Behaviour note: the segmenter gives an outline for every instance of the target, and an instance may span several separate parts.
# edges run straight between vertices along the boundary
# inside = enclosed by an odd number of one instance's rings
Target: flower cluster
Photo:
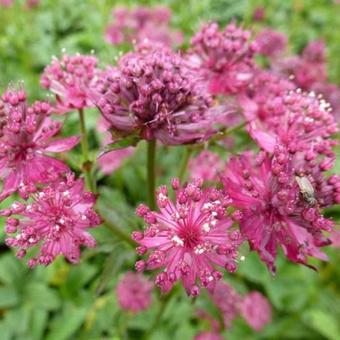
[[[149,46],[142,46],[134,52],[129,53],[119,60],[117,69],[109,71],[97,87],[97,91],[93,96],[95,103],[114,130],[119,131],[123,134],[135,133],[148,140],[157,139],[167,145],[190,143],[205,140],[215,132],[215,125],[220,122],[233,111],[233,108],[225,105],[213,106],[213,100],[204,90],[193,71],[187,67],[185,61],[177,54],[166,48],[160,48],[154,49]]]
[[[163,292],[169,291],[175,282],[181,279],[188,295],[197,296],[201,286],[213,291],[216,283],[222,277],[222,273],[215,268],[219,266],[233,273],[237,267],[237,260],[238,248],[242,241],[240,233],[232,228],[232,221],[226,214],[226,208],[229,202],[220,190],[212,189],[201,189],[202,181],[197,180],[180,188],[178,179],[172,180],[172,186],[176,193],[176,202],[172,202],[168,196],[168,192],[165,186],[160,187],[157,193],[157,204],[160,210],[158,213],[151,210],[143,204],[137,210],[137,215],[143,217],[148,226],[144,233],[137,231],[133,233],[133,239],[140,245],[136,250],[141,256],[151,250],[147,260],[141,260],[136,263],[137,270],[164,268],[162,272],[157,275],[155,282]]]
[[[189,170],[192,181],[196,178],[200,178],[204,181],[217,181],[218,177],[218,171],[222,168],[223,164],[221,159],[218,154],[215,153],[208,150],[204,150],[197,155],[197,157],[191,159],[189,163]]]
[[[211,93],[216,94],[235,94],[240,92],[247,84],[253,75],[254,62],[253,58],[254,54],[257,49],[256,44],[250,40],[251,36],[250,32],[238,27],[233,23],[227,25],[223,31],[220,31],[217,23],[211,23],[203,26],[201,30],[193,37],[191,42],[192,50],[189,59],[190,64],[197,67],[197,71],[202,73],[202,75],[208,82],[208,86]]]
[[[41,78],[41,86],[49,90],[56,95],[58,113],[63,113],[68,112],[73,109],[82,109],[93,106],[89,96],[90,89],[96,85],[96,82],[99,76],[99,72],[97,68],[97,58],[91,55],[77,55],[71,56],[64,54],[60,60],[54,57],[52,60],[51,65],[46,66]]]
[[[323,235],[323,231],[332,231],[333,222],[321,215],[320,208],[332,205],[340,202],[339,190],[340,182],[340,177],[334,175],[326,179],[322,173],[330,168],[328,163],[318,162],[314,155],[302,152],[290,153],[282,146],[276,146],[272,155],[261,151],[257,156],[250,152],[246,152],[240,156],[231,158],[222,175],[222,179],[225,189],[232,201],[232,205],[238,209],[234,214],[234,218],[239,222],[241,233],[248,241],[252,249],[257,251],[270,270],[275,271],[275,260],[277,253],[277,246],[280,245],[288,259],[297,263],[307,264],[307,256],[313,256],[324,260],[328,258],[317,248],[330,244],[329,240]]]
[[[142,274],[138,273],[128,272],[124,276],[119,282],[116,289],[117,299],[121,308],[125,310],[131,311],[135,313],[146,309],[151,305],[152,299],[151,294],[153,286],[152,282],[148,281]]]
[[[287,43],[287,39],[286,35],[280,32],[269,29],[265,29],[259,33],[255,40],[258,48],[257,52],[260,54],[270,58],[276,58],[282,54],[286,47]]]
[[[51,139],[59,133],[62,127],[61,122],[51,120],[50,116],[52,109],[49,103],[43,102],[36,102],[31,106],[28,105],[25,90],[19,90],[17,91],[8,91],[3,94],[0,99],[0,175],[4,182],[0,200],[2,200],[18,190],[20,192],[23,187],[29,185],[34,185],[40,183],[48,183],[51,177],[59,173],[65,173],[68,169],[67,165],[59,160],[51,157],[47,153],[58,153],[67,151],[71,149],[79,142],[79,138],[75,136],[66,138]]]
[[[172,31],[169,26],[172,13],[168,7],[158,6],[152,8],[140,6],[135,8],[130,9],[126,7],[118,7],[112,10],[112,16],[114,20],[107,28],[104,36],[108,42],[114,45],[118,45],[124,43],[143,42],[144,40],[168,46],[172,46],[181,45],[183,38],[181,31]]]
[[[31,187],[25,188],[30,199],[27,203],[15,202],[9,208],[2,211],[1,215],[8,216],[5,230],[9,237],[5,240],[8,246],[19,248],[17,255],[20,258],[24,257],[31,248],[39,247],[39,253],[33,256],[29,259],[28,264],[31,268],[38,264],[49,265],[58,255],[62,254],[72,263],[78,263],[80,255],[80,246],[84,245],[90,247],[95,246],[95,240],[86,230],[101,223],[100,218],[93,209],[95,198],[94,194],[88,192],[84,192],[84,185],[83,180],[77,180],[69,173],[63,178],[56,176],[55,180],[50,182],[49,185],[41,188],[33,189]]]

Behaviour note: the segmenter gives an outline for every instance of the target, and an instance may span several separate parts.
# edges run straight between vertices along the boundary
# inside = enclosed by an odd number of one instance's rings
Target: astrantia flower
[[[233,23],[227,25],[223,32],[219,30],[217,23],[211,23],[203,26],[201,30],[194,36],[191,43],[192,47],[190,59],[191,63],[196,66],[198,72],[202,72],[204,77],[209,83],[209,88],[212,94],[232,94],[240,92],[247,84],[252,77],[252,73],[254,65],[253,55],[256,50],[256,44],[250,41],[251,33],[238,27]]]
[[[253,329],[258,332],[262,330],[264,326],[271,322],[272,309],[270,304],[267,298],[258,292],[254,291],[249,293],[242,301],[240,307],[241,313],[243,317],[249,325]]]
[[[82,109],[93,106],[93,104],[89,98],[89,90],[95,85],[98,78],[97,59],[91,55],[81,55],[79,54],[72,56],[64,54],[60,60],[55,57],[52,60],[51,65],[46,66],[41,78],[41,86],[48,89],[56,95],[57,103],[57,109],[61,114],[74,109]]]
[[[113,129],[123,134],[139,134],[143,138],[150,140],[157,139],[166,145],[190,143],[206,139],[214,133],[218,123],[234,110],[223,105],[212,107],[212,98],[205,92],[193,71],[186,66],[184,60],[177,54],[166,48],[160,48],[154,49],[149,46],[142,46],[138,51],[126,54],[118,63],[118,67],[115,71],[110,70],[101,82],[97,93],[93,95],[96,104]]]
[[[239,309],[242,299],[240,295],[236,291],[233,287],[225,282],[221,281],[216,284],[215,289],[211,296],[213,302],[219,309],[223,318],[224,323],[226,328],[230,327],[232,322],[239,314]]]
[[[216,283],[223,275],[214,267],[219,266],[231,272],[236,270],[237,250],[241,242],[241,238],[239,232],[235,230],[230,230],[232,223],[230,218],[226,216],[226,207],[229,202],[220,191],[213,189],[199,189],[202,182],[198,180],[194,183],[190,183],[183,187],[179,187],[179,181],[174,179],[172,183],[176,193],[176,200],[174,204],[168,197],[167,188],[163,185],[156,194],[159,212],[154,212],[142,204],[137,210],[137,214],[145,219],[147,227],[144,233],[135,231],[132,238],[140,245],[137,250],[140,255],[149,251],[148,259],[136,262],[137,271],[147,269],[151,270],[162,268],[162,272],[157,275],[155,283],[165,292],[170,290],[176,281],[181,280],[188,294],[194,296],[199,294],[199,284],[212,292]]]
[[[265,29],[259,33],[255,40],[258,48],[258,53],[268,57],[273,58],[278,56],[285,50],[287,42],[287,36],[283,33],[269,29]]]
[[[298,90],[291,91],[282,97],[272,98],[268,97],[273,105],[272,115],[262,116],[262,120],[256,119],[250,123],[250,134],[262,148],[272,153],[276,143],[281,143],[287,146],[291,152],[302,151],[324,154],[330,157],[333,157],[332,147],[338,143],[331,138],[338,130],[337,124],[331,112],[330,105],[324,100],[319,98],[313,93],[302,93]],[[270,103],[265,105],[271,105]]]
[[[277,253],[277,248],[279,244],[290,261],[298,263],[307,264],[307,256],[313,256],[324,260],[328,258],[317,248],[330,244],[329,240],[323,236],[322,231],[331,231],[333,224],[331,220],[325,218],[321,215],[320,208],[330,206],[340,202],[340,177],[335,175],[328,178],[324,178],[323,171],[329,170],[331,164],[327,161],[318,162],[314,153],[290,153],[283,147],[276,146],[274,150],[274,156],[262,152],[256,157],[251,152],[247,152],[238,157],[233,157],[228,163],[222,176],[222,180],[226,192],[232,200],[232,204],[237,210],[234,217],[239,221],[240,229],[243,236],[247,238],[252,249],[257,251],[262,259],[272,271],[276,271],[274,264]]]
[[[11,7],[13,4],[14,0],[0,0],[0,6],[5,7]]]
[[[218,154],[215,153],[208,150],[203,150],[205,151],[200,152],[196,157],[191,159],[189,163],[189,168],[190,178],[193,179],[197,178],[201,178],[205,181],[216,181],[218,176],[218,172],[222,167],[222,161]]]
[[[164,6],[148,7],[141,6],[131,9],[124,7],[117,7],[111,12],[115,21],[106,28],[105,37],[108,42],[114,45],[125,43],[141,42],[146,39],[153,43],[159,43],[167,46],[180,45],[183,40],[183,36],[181,32],[171,30],[169,24],[172,14],[170,9]]]
[[[73,263],[78,263],[80,255],[80,246],[95,247],[95,239],[88,233],[87,229],[99,225],[101,222],[99,217],[93,209],[95,202],[95,195],[90,192],[85,192],[83,180],[75,180],[73,175],[69,174],[64,180],[60,178],[50,183],[39,190],[31,194],[31,199],[26,203],[14,202],[10,208],[2,211],[2,215],[9,216],[5,230],[9,237],[5,240],[8,246],[19,248],[17,255],[20,258],[24,257],[31,248],[39,248],[38,253],[32,256],[28,262],[29,267],[33,267],[38,264],[47,265],[54,261],[58,255],[64,255],[66,259]]]
[[[223,337],[219,334],[215,332],[201,332],[195,336],[194,340],[223,340]]]
[[[0,99],[0,120],[1,124],[0,129],[0,175],[4,182],[0,200],[4,199],[24,185],[48,182],[51,175],[55,176],[58,173],[63,173],[68,170],[67,165],[60,161],[47,155],[47,153],[54,152],[63,152],[72,149],[79,141],[78,137],[71,137],[54,140],[52,138],[60,132],[62,126],[61,122],[52,121],[49,117],[51,110],[50,104],[43,102],[35,102],[32,106],[28,106],[26,99],[26,94],[23,90],[15,92],[8,91],[4,93]]]
[[[119,305],[122,309],[134,312],[137,312],[148,309],[151,304],[152,300],[151,291],[152,293],[153,284],[142,275],[138,273],[128,272],[124,276],[119,282],[116,289],[116,293]]]

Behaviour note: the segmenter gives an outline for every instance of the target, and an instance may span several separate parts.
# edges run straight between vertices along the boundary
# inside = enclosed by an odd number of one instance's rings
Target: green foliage
[[[162,302],[155,293],[153,306],[147,311],[136,315],[127,315],[118,308],[114,288],[121,274],[132,268],[135,260],[134,249],[126,242],[119,241],[110,231],[103,227],[93,231],[99,245],[96,249],[84,251],[82,264],[73,266],[60,259],[48,268],[39,268],[31,271],[5,247],[1,230],[0,267],[0,340],[20,339],[24,340],[103,339],[140,339],[157,318]],[[24,9],[21,3],[9,9],[0,8],[0,91],[4,90],[8,84],[23,80],[32,99],[43,98],[47,94],[39,87],[39,76],[45,65],[49,63],[52,55],[60,55],[62,47],[70,53],[80,52],[89,53],[93,49],[102,63],[114,63],[121,49],[107,45],[102,35],[110,18],[110,10],[118,1],[100,0],[41,0],[41,6],[31,10]],[[316,263],[318,272],[280,260],[277,275],[273,277],[255,255],[245,250],[245,261],[241,263],[239,273],[226,278],[242,293],[255,289],[262,291],[268,296],[274,308],[273,322],[257,335],[240,319],[224,334],[230,339],[340,339],[340,301],[337,287],[340,282],[339,254],[333,249],[329,249],[330,263],[324,264]],[[234,18],[250,26],[254,8],[265,5],[266,15],[264,22],[254,24],[256,31],[265,25],[270,25],[288,34],[292,51],[299,52],[310,39],[323,38],[327,41],[329,60],[329,71],[332,81],[340,84],[340,5],[336,5],[330,0],[299,0],[293,1],[267,0],[186,0],[143,1],[130,0],[119,2],[125,5],[150,4],[168,4],[174,12],[173,26],[185,32],[186,46],[192,34],[204,20],[215,19],[224,24]],[[145,172],[146,150],[145,143],[139,143],[133,158],[109,177],[103,177],[98,181],[101,195],[97,206],[105,219],[125,234],[141,227],[141,221],[134,216],[134,208],[146,198]],[[182,291],[167,306],[154,332],[150,335],[151,339],[189,339],[208,326],[195,320],[195,309],[202,306],[216,316],[217,312],[203,293],[195,303],[191,303]],[[162,147],[162,155],[157,161],[158,183],[166,183],[170,177],[177,175],[179,160],[182,154],[180,149]],[[90,110],[87,114],[87,123],[91,138],[90,145],[92,150],[98,147],[100,140],[96,127],[97,116]],[[78,134],[77,117],[71,114],[64,129],[66,135]],[[80,150],[76,149],[66,156],[73,169],[79,173]],[[340,218],[340,211],[338,207],[331,214]],[[127,146],[117,143],[112,148]],[[136,140],[132,139],[128,143],[135,144]],[[93,160],[97,155],[93,152]]]

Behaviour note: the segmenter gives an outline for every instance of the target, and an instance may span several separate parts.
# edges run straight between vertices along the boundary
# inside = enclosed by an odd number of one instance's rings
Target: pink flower
[[[119,305],[122,309],[134,312],[136,313],[140,311],[148,309],[151,304],[152,300],[151,294],[153,285],[150,281],[143,277],[143,275],[131,272],[127,272],[124,276],[118,283],[116,292]]]
[[[57,108],[60,114],[76,109],[82,109],[94,106],[89,97],[89,90],[95,85],[99,75],[99,72],[97,68],[97,60],[94,56],[80,55],[69,56],[64,54],[60,60],[54,57],[52,60],[51,65],[46,66],[41,78],[41,86],[51,91],[56,95],[57,103]]]
[[[226,192],[231,199],[234,207],[239,209],[233,217],[239,221],[241,233],[248,241],[252,249],[257,251],[272,272],[276,270],[274,264],[277,253],[277,248],[279,244],[290,261],[307,265],[307,256],[313,256],[324,260],[328,258],[317,248],[330,244],[329,240],[323,236],[322,231],[331,231],[334,223],[322,216],[320,209],[340,202],[340,177],[335,175],[325,179],[323,172],[330,169],[330,162],[318,161],[314,153],[290,153],[283,147],[276,146],[272,156],[261,151],[256,158],[251,152],[247,152],[237,157],[233,157],[228,163],[222,176],[222,180]]]
[[[195,336],[194,340],[223,340],[223,337],[219,334],[215,332],[211,332],[207,331],[205,332],[201,332]]]
[[[98,159],[98,163],[101,169],[104,174],[108,175],[112,173],[122,165],[124,161],[131,157],[134,151],[134,147],[126,147],[128,148],[120,149],[108,152],[102,155]],[[108,121],[101,119],[98,124],[98,128],[100,132],[105,132],[106,136],[103,141],[104,146],[109,144],[113,142],[112,135],[106,131],[109,125]]]
[[[258,332],[262,330],[264,326],[271,322],[272,309],[270,304],[266,297],[260,293],[255,291],[249,293],[243,300],[240,307],[242,315],[251,328]]]
[[[329,157],[334,157],[334,153],[331,148],[336,145],[337,141],[330,138],[338,131],[337,124],[331,112],[330,105],[322,99],[320,99],[313,93],[302,93],[298,90],[287,93],[283,96],[274,99],[268,96],[270,101],[267,105],[272,105],[273,108],[272,115],[262,116],[262,121],[257,119],[251,122],[249,126],[249,131],[251,135],[260,146],[267,151],[272,152],[276,144],[279,143],[286,145],[291,152],[302,151],[318,154],[323,154]]]
[[[259,7],[256,7],[253,13],[253,20],[256,21],[262,21],[264,20],[266,15],[265,10],[266,9],[262,6],[257,6]]]
[[[6,245],[19,248],[17,255],[20,258],[24,257],[27,251],[33,248],[39,248],[39,252],[27,262],[29,266],[34,268],[37,264],[48,265],[54,261],[57,256],[63,254],[71,263],[78,263],[80,255],[80,246],[95,247],[95,240],[86,230],[100,224],[101,222],[99,217],[93,209],[96,199],[94,194],[90,192],[84,192],[84,185],[83,180],[75,180],[73,175],[69,173],[65,179],[59,178],[33,193],[31,187],[27,188],[31,194],[31,200],[26,203],[14,202],[10,208],[2,211],[2,215],[8,216],[6,228],[6,233],[10,235],[17,233],[15,237],[11,236],[6,239]]]
[[[12,0],[0,0],[0,6],[9,8],[10,7],[13,5],[14,1]]]
[[[189,163],[189,170],[191,179],[200,178],[204,181],[216,181],[218,178],[218,172],[222,167],[222,161],[218,154],[212,152],[208,150],[203,150],[205,151],[200,152],[196,157],[191,159]]]
[[[146,39],[153,43],[160,44],[168,46],[179,45],[183,42],[183,34],[179,31],[172,31],[169,26],[169,24],[172,14],[170,9],[164,6],[148,7],[139,6],[133,9],[129,9],[126,7],[118,7],[113,10],[112,13],[114,20],[106,29],[105,37],[108,42],[114,45],[124,43],[142,42]]]
[[[38,6],[40,2],[40,0],[26,0],[26,4],[28,8],[32,8]]]
[[[287,36],[283,33],[269,29],[265,29],[259,33],[255,40],[258,47],[258,53],[271,58],[278,57],[285,50],[287,43]]]
[[[204,24],[200,31],[194,36],[191,43],[192,47],[191,54],[189,62],[197,67],[197,72],[202,72],[203,76],[209,83],[209,89],[212,94],[231,94],[238,93],[243,90],[252,77],[252,73],[254,65],[253,55],[256,50],[256,45],[250,41],[251,33],[238,27],[233,23],[229,24],[223,31],[219,30],[217,23]]]
[[[162,272],[157,275],[155,283],[161,288],[162,292],[170,291],[176,281],[181,279],[188,295],[195,296],[199,294],[198,283],[212,292],[217,281],[222,277],[222,273],[216,270],[215,266],[220,266],[231,272],[237,269],[236,260],[238,247],[242,241],[239,232],[235,230],[231,231],[231,220],[226,215],[226,207],[229,201],[225,199],[222,193],[215,189],[199,189],[202,183],[198,180],[183,187],[179,187],[179,180],[173,179],[172,185],[176,193],[176,202],[172,202],[168,197],[167,188],[164,186],[160,187],[157,193],[157,202],[160,212],[151,212],[148,207],[141,205],[137,210],[137,215],[143,217],[148,226],[144,233],[137,231],[133,233],[133,239],[140,245],[136,251],[141,255],[151,250],[146,261],[142,260],[136,263],[137,270],[164,268]]]
[[[196,74],[186,66],[184,60],[177,54],[166,48],[160,48],[154,49],[149,46],[145,45],[139,47],[138,51],[129,53],[119,60],[117,69],[108,71],[106,77],[100,81],[96,91],[93,95],[93,99],[103,115],[110,123],[111,128],[123,134],[138,134],[146,140],[157,139],[168,145],[192,143],[204,140],[211,136],[216,130],[216,125],[235,110],[224,104],[212,107],[213,102],[211,97],[205,92]]]
[[[329,237],[332,243],[331,242],[331,247],[338,248],[340,248],[340,230],[335,230],[331,231],[331,232]]]
[[[53,140],[52,138],[60,132],[62,126],[61,122],[52,121],[49,117],[51,110],[51,106],[45,102],[35,102],[32,106],[28,106],[25,92],[22,90],[16,92],[6,91],[0,99],[1,132],[0,137],[0,176],[4,181],[2,193],[0,195],[0,200],[4,199],[25,185],[49,182],[50,177],[56,174],[68,171],[67,165],[60,161],[47,155],[47,153],[54,152],[58,153],[67,151],[71,149],[79,142],[79,138],[75,136]]]
[[[212,300],[219,309],[222,315],[224,323],[226,328],[230,328],[233,320],[239,315],[239,309],[242,299],[240,295],[236,292],[234,288],[227,283],[220,280],[216,285],[214,292],[211,295]]]

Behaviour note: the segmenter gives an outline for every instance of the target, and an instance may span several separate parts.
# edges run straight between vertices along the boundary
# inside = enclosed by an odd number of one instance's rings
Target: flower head
[[[262,120],[258,119],[253,120],[250,124],[250,134],[262,148],[271,153],[278,142],[286,145],[291,152],[302,151],[318,154],[323,154],[329,157],[335,156],[331,148],[338,143],[331,138],[338,130],[337,124],[331,112],[330,105],[324,100],[319,98],[313,93],[303,93],[299,90],[287,92],[284,96],[273,99],[269,96],[267,97],[273,104],[267,103],[267,107],[272,105],[271,115],[261,116]]]
[[[201,151],[196,157],[191,159],[189,163],[190,179],[201,178],[205,181],[216,181],[218,177],[218,172],[222,167],[222,161],[218,154],[215,153],[208,150]]]
[[[205,332],[201,332],[195,336],[194,340],[223,340],[223,337],[218,333],[211,331],[212,332],[207,331]]]
[[[143,275],[139,273],[128,272],[124,276],[118,283],[116,291],[117,297],[119,304],[122,309],[131,311],[136,313],[137,312],[148,309],[151,304],[152,300],[151,294],[153,285],[150,281],[143,277]]]
[[[271,322],[272,309],[270,304],[267,298],[260,293],[255,291],[253,291],[246,295],[242,302],[240,306],[241,313],[243,317],[249,325],[253,329],[258,332],[261,331],[264,326]]]
[[[8,246],[19,248],[17,255],[20,258],[24,257],[31,248],[40,248],[38,253],[28,261],[28,266],[33,267],[38,264],[49,265],[59,255],[64,255],[66,259],[73,263],[78,263],[80,255],[80,246],[95,247],[95,240],[87,231],[86,229],[99,225],[101,222],[99,217],[93,209],[95,202],[95,195],[90,192],[84,192],[84,185],[83,180],[75,180],[73,175],[69,173],[65,178],[57,178],[52,182],[38,190],[34,192],[31,187],[26,188],[31,194],[31,199],[26,203],[14,202],[9,209],[2,210],[2,215],[9,216],[7,222],[5,230],[9,237],[5,240]]]
[[[226,206],[229,202],[220,191],[213,189],[200,189],[202,182],[198,180],[183,187],[179,187],[179,182],[176,178],[171,184],[176,192],[176,202],[172,202],[168,197],[168,192],[165,186],[160,187],[156,195],[159,212],[154,212],[142,204],[137,210],[137,214],[145,219],[148,228],[143,232],[133,232],[133,238],[140,245],[137,249],[138,253],[142,255],[150,250],[147,260],[141,260],[136,263],[137,270],[147,269],[151,270],[162,268],[162,272],[157,275],[155,282],[163,292],[168,292],[176,281],[181,280],[188,294],[194,296],[199,294],[199,284],[212,292],[216,283],[222,276],[221,272],[217,271],[216,266],[220,266],[231,272],[236,271],[237,250],[242,241],[239,232],[235,230],[231,230],[232,220],[226,216]]]
[[[108,42],[114,45],[125,43],[131,43],[135,42],[139,43],[147,40],[151,42],[168,46],[179,45],[182,43],[183,39],[182,33],[178,31],[174,31],[170,29],[169,24],[172,15],[171,10],[167,7],[163,6],[147,7],[140,6],[132,9],[125,7],[118,7],[113,10],[112,13],[114,20],[107,28],[105,33],[105,37]]]
[[[223,32],[219,30],[217,23],[204,24],[200,31],[194,36],[191,43],[192,49],[190,58],[192,63],[196,63],[197,70],[203,73],[203,75],[208,82],[211,93],[216,94],[232,94],[240,92],[247,84],[252,77],[252,72],[254,65],[253,55],[256,50],[256,44],[250,41],[251,33],[238,27],[233,23],[227,25]]]
[[[110,124],[111,128],[124,134],[139,133],[142,138],[149,139],[157,139],[166,144],[178,144],[191,143],[205,139],[215,132],[215,125],[232,111],[224,105],[212,107],[212,98],[206,94],[194,72],[186,66],[184,60],[177,54],[166,48],[153,49],[145,44],[135,52],[129,53],[120,60],[117,69],[109,71],[93,96],[96,104]]]
[[[81,55],[79,54],[72,56],[64,54],[60,60],[55,57],[52,60],[51,65],[46,66],[41,78],[41,86],[51,91],[56,95],[57,103],[57,110],[61,113],[76,109],[83,109],[87,107],[92,107],[93,105],[89,97],[89,90],[95,85],[99,75],[99,72],[96,67],[97,65],[97,58],[91,55]]]
[[[271,58],[279,56],[285,49],[287,44],[287,36],[283,33],[270,29],[262,30],[256,38],[256,41],[258,49],[258,53]]]
[[[25,185],[48,182],[51,176],[55,176],[56,173],[63,173],[68,170],[67,165],[56,159],[45,154],[52,152],[62,152],[67,151],[74,147],[79,141],[78,137],[71,137],[52,140],[52,138],[60,132],[62,126],[61,122],[52,121],[49,116],[51,112],[51,106],[45,102],[35,102],[32,106],[28,106],[26,98],[26,93],[22,90],[17,91],[8,91],[4,93],[0,99],[0,176],[4,181],[3,189],[0,195],[0,200],[5,198]]]
[[[241,297],[232,286],[225,282],[219,281],[216,285],[214,292],[211,294],[211,298],[214,303],[219,309],[222,315],[224,323],[226,328],[230,328],[232,322],[239,314],[239,310],[242,299]]]
[[[259,253],[261,258],[274,273],[275,269],[274,263],[277,253],[277,248],[279,244],[290,261],[298,263],[307,264],[307,256],[313,256],[324,260],[328,258],[317,248],[330,244],[329,240],[323,235],[322,231],[331,231],[333,226],[332,221],[322,216],[320,208],[333,205],[340,202],[339,188],[340,184],[340,177],[335,175],[325,179],[323,172],[331,167],[329,162],[320,161],[311,153],[289,153],[283,146],[276,146],[272,155],[261,152],[256,156],[249,151],[237,157],[233,157],[228,163],[222,176],[222,180],[226,192],[232,200],[232,205],[238,209],[233,217],[239,221],[241,234],[249,241],[251,248]]]

